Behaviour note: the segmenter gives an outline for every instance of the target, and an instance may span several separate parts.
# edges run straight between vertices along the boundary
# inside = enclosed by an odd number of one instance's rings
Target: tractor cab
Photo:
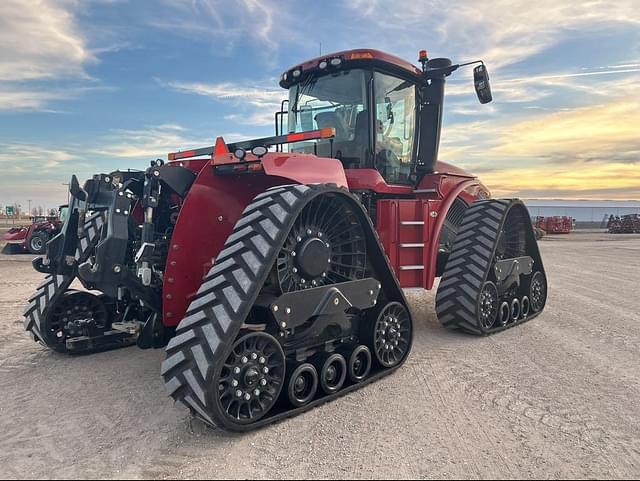
[[[291,134],[331,128],[336,132],[333,138],[291,143],[288,147],[289,152],[306,153],[339,159],[346,169],[376,169],[387,184],[414,184],[421,174],[433,172],[437,156],[441,125],[444,79],[459,67],[447,59],[428,59],[425,51],[421,52],[422,70],[402,59],[374,50],[354,50],[317,58],[289,69],[281,77],[280,85],[289,90],[289,99],[283,103],[281,111],[276,114],[276,134]],[[481,65],[482,83],[476,82],[476,89],[483,102],[490,101],[490,92],[486,70]]]
[[[417,98],[416,89],[421,77],[418,69],[403,61],[379,52],[366,50],[347,52],[313,60],[292,69],[282,76],[281,85],[289,90],[287,121],[288,134],[327,128],[334,128],[335,138],[289,144],[289,152],[310,153],[320,156],[340,159],[346,169],[377,169],[388,184],[412,183],[411,177],[415,170],[415,145]]]

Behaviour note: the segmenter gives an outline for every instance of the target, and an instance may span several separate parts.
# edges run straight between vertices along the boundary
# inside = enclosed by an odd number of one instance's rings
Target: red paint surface
[[[165,326],[176,326],[184,316],[188,306],[236,223],[245,208],[256,195],[275,185],[298,183],[334,183],[345,188],[347,184],[341,164],[338,160],[299,154],[271,153],[263,156],[262,163],[265,174],[214,175],[214,169],[206,160],[200,161],[203,166],[183,204],[173,234],[164,274],[163,295],[163,312]]]
[[[476,178],[462,170],[444,163],[437,163],[437,173],[425,176],[416,191],[409,185],[388,185],[377,170],[372,169],[344,170],[339,160],[308,155],[271,152],[259,159],[252,157],[247,161],[259,161],[265,173],[228,175],[216,175],[209,159],[197,159],[179,164],[200,172],[182,206],[173,235],[165,272],[163,294],[164,323],[175,327],[184,316],[188,306],[243,211],[256,195],[273,186],[294,183],[308,184],[319,183],[333,183],[353,191],[370,190],[393,197],[378,201],[377,227],[382,243],[402,286],[431,289],[434,283],[440,231],[448,210],[458,195],[468,203],[489,194],[487,190]],[[401,265],[424,265],[424,270],[401,271]],[[424,248],[401,248],[403,243],[424,243]],[[423,221],[424,225],[408,226],[400,223],[406,221]]]

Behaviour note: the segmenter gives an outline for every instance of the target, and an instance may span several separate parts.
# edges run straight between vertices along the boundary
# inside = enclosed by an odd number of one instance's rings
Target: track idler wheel
[[[101,334],[110,327],[110,318],[108,310],[100,297],[85,291],[66,291],[49,309],[45,318],[42,333],[46,340],[47,346],[59,352],[67,352],[66,340],[71,338]]]
[[[290,374],[287,385],[287,392],[288,398],[292,405],[296,407],[300,407],[304,406],[313,400],[317,392],[319,381],[317,370],[311,363],[304,363],[299,366]]]
[[[245,335],[236,341],[214,381],[213,385],[217,392],[216,400],[219,411],[227,423],[242,425],[254,423],[266,415],[274,406],[283,387],[285,375],[285,356],[281,346],[274,337],[265,333],[258,332]]]
[[[378,316],[375,326],[373,343],[376,358],[381,365],[386,368],[391,368],[401,363],[409,352],[411,341],[411,325],[409,315],[405,307],[400,302],[391,302],[384,307]]]
[[[494,282],[486,281],[480,294],[477,307],[478,311],[477,314],[480,321],[485,328],[488,329],[492,328],[495,323],[498,316],[499,302],[498,290]]]
[[[361,345],[356,347],[349,357],[348,366],[349,379],[354,383],[362,382],[370,373],[372,366],[372,357],[370,349],[366,345]]]
[[[546,278],[542,272],[538,271],[533,274],[530,286],[530,291],[529,298],[532,312],[538,312],[542,310],[546,304],[547,292],[547,283]]]

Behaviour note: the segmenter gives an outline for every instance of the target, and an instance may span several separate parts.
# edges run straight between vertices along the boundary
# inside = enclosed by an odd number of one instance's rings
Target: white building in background
[[[604,227],[610,215],[619,216],[630,214],[640,214],[640,201],[574,200],[541,200],[531,199],[524,201],[528,208],[532,217],[541,216],[569,216],[575,219],[578,227]]]

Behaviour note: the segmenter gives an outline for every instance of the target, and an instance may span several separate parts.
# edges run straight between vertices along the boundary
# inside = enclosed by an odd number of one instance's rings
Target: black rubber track
[[[525,318],[513,323],[488,329],[483,326],[479,320],[477,312],[478,299],[483,285],[488,279],[495,255],[499,236],[508,215],[513,209],[524,209],[522,215],[526,215],[526,220],[530,218],[527,209],[520,200],[491,200],[475,202],[467,210],[460,226],[449,258],[436,295],[436,313],[442,325],[451,329],[459,329],[477,335],[491,334],[535,318],[542,310],[536,313],[532,312]],[[532,226],[527,223],[530,228],[526,233],[527,255],[532,257],[534,261],[533,270],[545,273]]]
[[[52,349],[60,350],[55,343],[47,341],[47,333],[42,330],[42,322],[46,317],[49,307],[67,290],[74,279],[75,275],[67,276],[54,274],[46,276],[44,280],[38,287],[36,291],[29,299],[23,314],[25,318],[24,325],[26,330],[32,333],[35,340]],[[100,238],[101,229],[104,224],[104,213],[98,212],[85,219],[83,234],[79,239],[75,258],[77,265],[87,260]]]
[[[370,262],[383,287],[384,296],[389,300],[407,304],[401,289],[381,246],[370,219],[361,204],[347,191],[332,185],[290,185],[276,187],[258,195],[246,208],[188,309],[186,315],[177,328],[176,335],[167,345],[167,359],[163,362],[161,371],[168,394],[178,403],[190,409],[192,413],[208,424],[236,431],[246,431],[304,411],[359,387],[397,369],[402,364],[373,376],[363,383],[346,388],[336,394],[321,398],[305,406],[270,415],[250,425],[241,425],[226,420],[217,407],[217,398],[211,389],[214,374],[225,360],[276,259],[277,255],[298,215],[311,200],[320,195],[339,195],[348,201],[365,229]]]

